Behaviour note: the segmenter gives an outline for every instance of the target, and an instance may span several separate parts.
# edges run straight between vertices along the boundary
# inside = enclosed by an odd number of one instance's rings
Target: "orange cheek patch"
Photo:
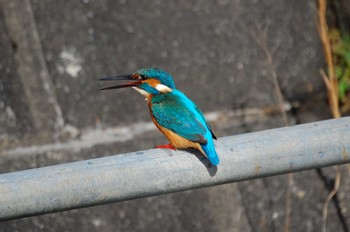
[[[160,81],[156,79],[147,79],[145,82],[149,84],[151,86],[155,88],[159,83],[160,85]]]

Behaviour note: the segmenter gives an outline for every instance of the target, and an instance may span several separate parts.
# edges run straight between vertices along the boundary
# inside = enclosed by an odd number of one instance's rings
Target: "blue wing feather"
[[[174,89],[172,92],[153,96],[151,101],[151,111],[156,121],[162,126],[191,141],[200,143],[200,145],[208,158],[213,165],[218,165],[220,161],[215,149],[213,138],[216,138],[206,121],[202,113],[195,104],[182,93]]]
[[[170,93],[152,96],[152,102],[151,107],[152,113],[158,123],[162,126],[187,139],[194,142],[198,142],[202,144],[207,143],[207,139],[204,137],[207,131],[206,123],[204,117],[194,103],[183,94],[176,90],[174,90]]]

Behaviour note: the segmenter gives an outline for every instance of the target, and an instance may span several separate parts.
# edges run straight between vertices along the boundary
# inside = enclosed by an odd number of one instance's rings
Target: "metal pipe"
[[[3,174],[0,175],[0,220],[5,220],[49,213],[72,209],[128,200],[138,198],[239,181],[249,179],[335,165],[350,163],[350,117],[324,121],[221,138],[216,143],[218,153],[222,162],[216,167],[208,167],[208,161],[195,151],[176,151],[160,149],[154,149],[58,165]]]

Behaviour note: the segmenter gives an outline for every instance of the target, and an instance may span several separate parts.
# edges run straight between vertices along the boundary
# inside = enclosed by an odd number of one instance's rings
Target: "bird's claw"
[[[154,147],[157,148],[162,148],[174,150],[176,149],[174,146],[169,143],[169,144],[162,145],[156,146]]]

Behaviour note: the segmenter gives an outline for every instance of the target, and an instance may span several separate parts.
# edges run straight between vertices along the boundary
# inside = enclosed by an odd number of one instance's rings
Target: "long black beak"
[[[133,82],[129,82],[125,84],[113,86],[101,88],[99,89],[101,90],[118,89],[120,88],[133,87],[137,86],[142,82],[138,80],[134,80],[130,74],[125,75],[111,76],[110,76],[98,79],[101,81],[106,81],[123,80],[130,80]]]

